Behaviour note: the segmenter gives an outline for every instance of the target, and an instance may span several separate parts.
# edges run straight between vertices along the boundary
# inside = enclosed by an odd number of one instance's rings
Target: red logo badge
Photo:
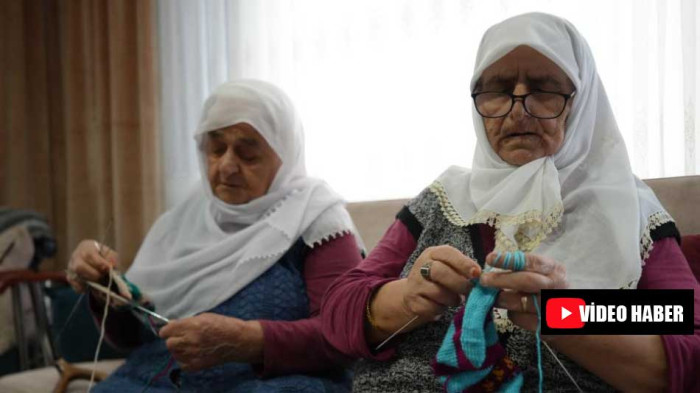
[[[585,301],[580,298],[554,298],[548,300],[546,306],[546,323],[549,328],[562,329],[578,329],[583,327],[584,323],[581,319],[579,306],[585,306]]]

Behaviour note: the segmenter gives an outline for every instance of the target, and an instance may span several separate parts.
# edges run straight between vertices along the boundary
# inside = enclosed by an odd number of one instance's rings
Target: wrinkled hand
[[[208,368],[227,362],[261,363],[263,358],[263,348],[264,338],[261,324],[256,321],[244,321],[240,319],[209,313],[205,313],[196,316],[173,321],[164,326],[159,333],[160,337],[166,340],[166,346],[183,370],[192,371]]]
[[[459,306],[472,288],[470,280],[480,275],[481,269],[478,263],[463,254],[455,248],[448,245],[439,246],[426,248],[416,260],[408,276],[403,298],[404,304],[408,311],[424,320],[431,320],[440,316],[448,306]],[[426,263],[430,263],[430,281],[423,277],[420,272],[421,267]]]
[[[104,255],[100,255],[100,244],[93,240],[84,240],[78,244],[73,252],[68,267],[67,280],[76,292],[81,293],[85,291],[86,287],[85,281],[102,282],[106,282],[110,268],[118,268],[118,255],[116,252],[105,245],[101,245],[102,251]]]
[[[548,257],[534,254],[526,254],[526,264],[524,270],[515,272],[486,272],[481,275],[480,285],[502,289],[494,306],[508,310],[508,317],[514,324],[531,331],[535,331],[538,323],[537,312],[534,302],[533,295],[537,295],[539,309],[542,310],[540,296],[541,289],[563,289],[568,288],[565,269],[563,265]],[[493,252],[486,257],[486,263],[494,267],[502,268],[504,257],[496,261],[497,253]]]

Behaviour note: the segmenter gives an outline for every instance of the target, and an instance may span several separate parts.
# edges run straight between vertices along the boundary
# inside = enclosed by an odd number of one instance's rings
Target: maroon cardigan
[[[396,350],[390,346],[379,352],[372,352],[365,339],[364,316],[366,304],[371,293],[385,283],[396,279],[400,274],[406,262],[417,246],[416,239],[407,226],[398,218],[387,231],[379,243],[367,258],[332,284],[325,298],[322,312],[324,320],[324,335],[338,349],[349,356],[367,358],[378,360],[388,360]],[[662,337],[668,363],[668,392],[700,392],[700,378],[697,373],[700,368],[700,284],[696,281],[684,256],[676,240],[671,237],[655,240],[653,249],[642,271],[642,276],[638,284],[638,289],[695,289],[694,314],[694,335],[667,335]],[[480,225],[485,255],[493,250],[493,236],[489,226]]]

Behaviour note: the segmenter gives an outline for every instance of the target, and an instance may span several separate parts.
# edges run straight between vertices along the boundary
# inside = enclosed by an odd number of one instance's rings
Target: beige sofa
[[[667,178],[650,179],[644,180],[654,191],[664,206],[675,220],[682,235],[695,234],[700,234],[700,176],[687,176]],[[393,221],[395,215],[408,200],[404,199],[396,199],[396,200],[350,203],[348,209],[358,229],[362,236],[368,250],[372,249],[381,238],[384,232]]]
[[[683,235],[700,234],[700,176],[679,177],[654,179],[645,180],[655,192],[663,204],[674,218],[680,231]],[[386,229],[393,221],[396,214],[407,201],[407,199],[351,203],[347,206],[362,236],[368,250],[372,249],[380,239]],[[52,367],[15,374],[0,378],[0,392],[6,393],[15,392],[20,393],[51,392],[58,379],[57,371]],[[88,383],[84,381],[75,381],[69,387],[69,392],[85,392]],[[111,371],[122,362],[118,361],[101,362],[100,370]]]

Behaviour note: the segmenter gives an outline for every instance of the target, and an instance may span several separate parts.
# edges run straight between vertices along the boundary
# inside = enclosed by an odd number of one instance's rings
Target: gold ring
[[[528,300],[527,296],[522,296],[521,298],[522,312],[527,312],[527,304]]]

